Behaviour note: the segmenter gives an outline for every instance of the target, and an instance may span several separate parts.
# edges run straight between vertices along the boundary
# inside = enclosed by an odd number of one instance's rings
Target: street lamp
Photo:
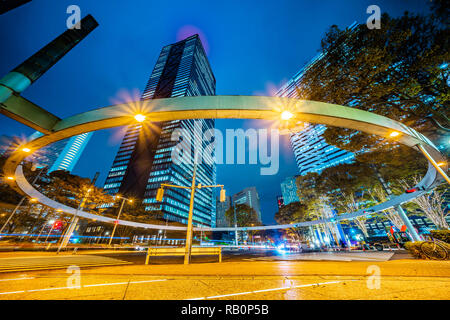
[[[114,227],[109,241],[108,246],[111,246],[112,240],[114,236],[117,226],[119,222],[119,219],[123,209],[125,201],[127,200],[130,203],[134,202],[133,201],[132,199],[128,199],[124,197],[116,195],[115,197],[114,195],[114,201],[117,197],[117,199],[122,199],[122,201],[117,217],[115,222],[114,223]]]
[[[134,117],[136,121],[141,122],[145,121],[146,117],[145,115],[140,114],[136,114]]]
[[[281,119],[283,120],[287,120],[291,119],[294,115],[289,111],[286,110],[282,112],[281,115]]]
[[[396,137],[400,135],[400,133],[396,131],[392,131],[389,135],[391,137]]]
[[[184,260],[184,264],[189,264],[191,255],[192,244],[193,222],[193,216],[194,198],[196,189],[221,187],[220,198],[220,202],[224,202],[226,196],[225,189],[223,189],[224,185],[201,185],[200,182],[197,186],[195,183],[197,166],[197,157],[195,157],[191,187],[174,185],[162,183],[157,191],[156,201],[161,202],[163,198],[164,194],[164,187],[168,187],[177,188],[187,189],[191,190],[190,199],[189,213],[186,240],[185,253]]]

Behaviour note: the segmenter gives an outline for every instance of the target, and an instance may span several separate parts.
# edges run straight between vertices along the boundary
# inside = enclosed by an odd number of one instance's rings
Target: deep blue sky
[[[91,13],[101,25],[22,95],[60,117],[64,117],[95,108],[109,105],[118,100],[123,93],[143,90],[162,46],[175,42],[187,30],[198,30],[202,37],[216,78],[218,95],[270,95],[318,53],[322,36],[331,25],[335,24],[342,28],[354,22],[365,23],[368,16],[365,9],[372,4],[380,5],[381,11],[396,16],[407,10],[411,12],[426,10],[426,1],[414,0],[383,1],[379,0],[291,1],[278,0],[274,1],[211,1],[87,0],[33,0],[32,2],[0,16],[0,76],[4,75],[65,30],[67,16],[66,8],[73,4],[80,6],[83,17]],[[280,182],[287,176],[294,175],[298,172],[288,140],[284,138],[280,143],[280,172],[273,176],[260,176],[258,165],[220,165],[217,169],[217,182],[226,185],[227,193],[233,194],[248,186],[256,186],[260,195],[263,223],[274,223],[273,216],[277,210],[275,197],[281,193]],[[97,170],[101,172],[98,185],[103,183],[120,143],[123,130],[118,128],[95,133],[74,170],[75,174],[92,177]],[[34,131],[10,119],[0,115],[0,134],[26,136]],[[227,128],[259,128],[265,125],[262,121],[246,120],[216,120],[216,127],[223,130]]]

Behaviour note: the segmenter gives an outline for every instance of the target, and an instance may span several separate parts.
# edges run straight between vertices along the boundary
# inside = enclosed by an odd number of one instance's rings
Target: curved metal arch
[[[400,134],[395,140],[410,147],[421,145],[437,161],[444,161],[444,157],[433,143],[423,135],[399,122],[388,118],[365,111],[347,107],[325,103],[291,98],[247,96],[203,96],[199,97],[185,97],[158,99],[145,101],[139,101],[102,108],[75,115],[58,121],[53,127],[50,133],[27,143],[26,147],[34,151],[59,140],[86,132],[126,125],[134,123],[134,115],[138,113],[146,115],[148,121],[163,121],[204,118],[246,118],[279,121],[281,113],[286,110],[290,111],[293,115],[291,122],[301,121],[353,129],[367,133],[387,137],[392,131],[396,131]],[[40,203],[56,209],[60,209],[69,214],[76,214],[80,217],[111,223],[115,223],[116,219],[93,214],[77,210],[58,203],[46,197],[30,185],[23,175],[21,164],[23,159],[29,155],[17,150],[7,159],[4,168],[5,175],[15,176],[17,178],[9,184],[19,192],[38,199]],[[427,192],[419,191],[412,194],[403,194],[371,208],[337,216],[332,221],[350,219],[373,212],[381,211],[410,200]],[[429,164],[428,171],[418,186],[428,190],[437,185],[441,179],[434,167]],[[252,227],[241,227],[237,230],[279,229],[319,224],[332,220],[325,219],[286,225],[279,225]],[[165,226],[141,223],[123,220],[119,220],[120,224],[134,227],[175,230],[185,230],[186,227]],[[198,227],[193,230],[216,231],[232,231],[236,228],[220,228]]]

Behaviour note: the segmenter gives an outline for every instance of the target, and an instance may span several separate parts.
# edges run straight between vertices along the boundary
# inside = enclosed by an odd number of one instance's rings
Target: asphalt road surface
[[[157,299],[182,300],[186,299],[207,300],[224,299],[228,300],[302,299],[448,299],[450,291],[450,262],[404,259],[393,259],[386,256],[367,257],[365,261],[344,259],[339,261],[325,260],[281,260],[273,253],[263,253],[237,252],[225,255],[222,263],[214,262],[215,257],[193,257],[192,265],[182,265],[182,257],[154,259],[150,265],[143,265],[144,253],[112,253],[107,256],[134,263],[126,265],[80,268],[75,265],[65,269],[0,273],[0,299],[6,300],[37,299],[95,299],[110,300]]]

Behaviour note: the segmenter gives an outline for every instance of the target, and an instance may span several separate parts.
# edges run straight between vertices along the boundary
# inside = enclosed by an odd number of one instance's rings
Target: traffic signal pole
[[[185,186],[181,186],[169,184],[162,183],[160,187],[157,192],[156,201],[161,202],[163,198],[164,194],[164,187],[169,187],[186,189],[190,189],[190,201],[188,221],[185,249],[184,264],[189,264],[190,262],[192,247],[193,223],[193,214],[195,194],[196,189],[207,188],[213,188],[218,187],[222,188],[220,195],[220,201],[223,202],[225,201],[225,190],[223,189],[224,185],[207,185],[195,184],[196,179],[197,161],[194,160],[194,164],[192,180],[191,187]]]
[[[123,198],[116,221],[115,221],[113,229],[111,236],[109,240],[108,246],[111,246],[112,241],[118,224],[118,221],[122,212],[124,205],[124,204],[127,199],[125,198]]]
[[[196,173],[197,165],[197,161],[195,161],[194,165],[192,182],[190,199],[189,214],[187,231],[186,242],[185,250],[184,263],[185,265],[190,263],[191,254],[192,246],[192,237],[193,231],[192,224],[193,216],[194,200],[196,187],[195,185]]]

